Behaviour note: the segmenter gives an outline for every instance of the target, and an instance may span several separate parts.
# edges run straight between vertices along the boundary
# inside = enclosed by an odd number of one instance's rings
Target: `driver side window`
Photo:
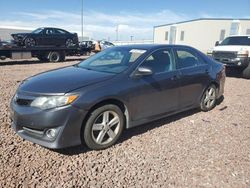
[[[173,63],[172,59],[171,52],[169,49],[165,49],[163,50],[158,50],[154,52],[143,62],[141,66],[149,68],[153,71],[154,74],[168,72],[172,70],[173,70]]]
[[[46,33],[45,31],[46,35],[50,35],[54,34],[54,33],[53,29],[46,29]]]

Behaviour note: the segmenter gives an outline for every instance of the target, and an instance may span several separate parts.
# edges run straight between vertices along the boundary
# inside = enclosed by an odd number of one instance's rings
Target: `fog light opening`
[[[48,129],[46,132],[46,136],[51,139],[55,138],[56,137],[56,133],[57,133],[56,129]]]

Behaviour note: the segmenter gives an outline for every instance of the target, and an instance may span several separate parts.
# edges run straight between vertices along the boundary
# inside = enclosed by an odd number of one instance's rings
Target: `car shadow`
[[[198,109],[194,109],[187,111],[183,112],[154,121],[138,126],[135,127],[124,131],[121,137],[116,144],[119,144],[133,137],[144,133],[154,129],[160,127],[164,125],[168,126],[169,123],[176,121],[194,114],[200,112],[200,110]],[[70,156],[77,155],[82,154],[80,153],[85,153],[92,150],[87,148],[87,146],[83,145],[82,146],[78,146],[62,149],[54,149],[50,150],[61,154]]]
[[[29,60],[19,61],[21,60],[17,61],[13,61],[4,60],[0,61],[0,66],[16,65],[22,65],[37,64],[41,64],[50,63],[52,62],[47,62],[36,60]],[[81,57],[83,58],[78,57],[80,58],[73,58],[67,59],[63,62],[58,62],[56,63],[61,63],[75,61],[79,61],[79,62],[88,59],[85,57]]]

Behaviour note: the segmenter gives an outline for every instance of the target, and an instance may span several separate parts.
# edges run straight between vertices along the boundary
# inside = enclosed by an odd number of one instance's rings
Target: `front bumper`
[[[213,58],[216,60],[222,63],[227,66],[232,67],[247,67],[249,63],[249,58],[241,58],[237,57],[239,58],[232,58],[234,59],[226,58]]]
[[[45,147],[53,149],[57,149],[64,148],[81,144],[81,130],[82,124],[87,112],[70,105],[58,108],[47,110],[43,110],[35,108],[28,106],[23,106],[17,105],[12,99],[11,106],[11,111],[12,127],[19,136],[27,140]],[[55,129],[56,133],[55,137],[52,138],[48,137],[46,133],[50,129]]]

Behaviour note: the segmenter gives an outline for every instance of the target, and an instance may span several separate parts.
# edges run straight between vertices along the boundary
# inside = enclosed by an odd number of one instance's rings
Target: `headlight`
[[[48,109],[63,106],[71,104],[71,103],[77,99],[78,95],[70,95],[68,96],[45,96],[36,98],[31,104],[32,107],[36,107],[42,109]]]
[[[213,49],[209,49],[208,51],[207,49],[207,54],[208,56],[212,56],[213,54]]]
[[[237,54],[237,57],[242,58],[247,58],[249,54],[249,51],[245,49],[241,49]]]

